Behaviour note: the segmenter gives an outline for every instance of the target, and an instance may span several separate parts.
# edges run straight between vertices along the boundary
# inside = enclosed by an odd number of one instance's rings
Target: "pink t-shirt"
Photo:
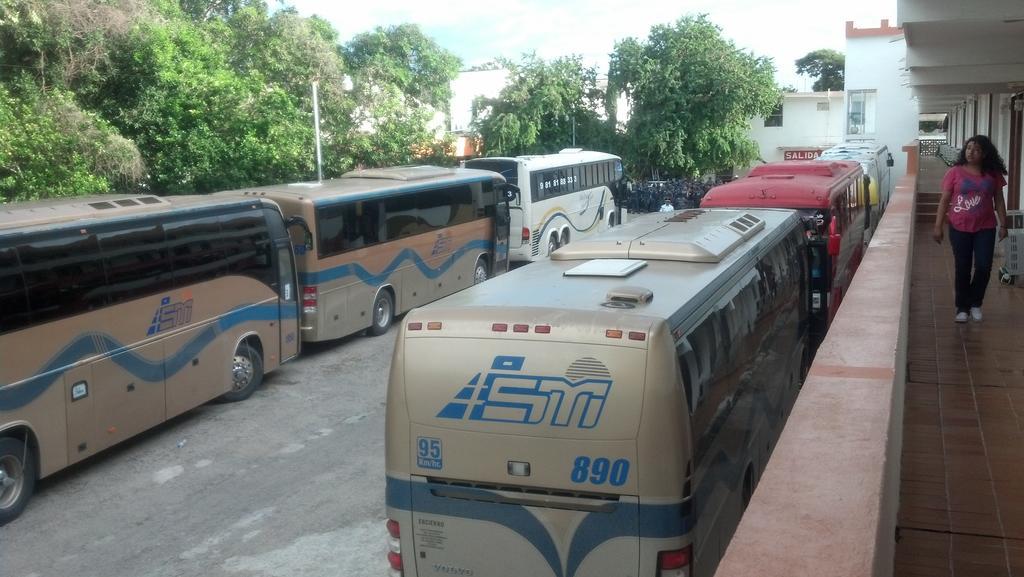
[[[947,214],[950,224],[957,230],[963,232],[976,232],[984,229],[995,228],[997,224],[994,206],[994,194],[1002,194],[1002,188],[1006,183],[1003,175],[997,172],[986,173],[979,176],[970,173],[962,165],[955,165],[948,170],[943,179],[942,190],[951,192],[949,207]]]

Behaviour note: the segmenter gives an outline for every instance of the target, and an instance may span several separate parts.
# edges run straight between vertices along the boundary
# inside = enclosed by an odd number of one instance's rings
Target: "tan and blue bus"
[[[400,326],[388,384],[386,418],[386,502],[392,576],[462,575],[558,577],[667,577],[712,575],[759,480],[796,397],[808,340],[806,298],[807,274],[804,227],[794,211],[751,209],[656,213],[556,250],[551,259],[524,266],[496,279],[410,312]]]
[[[508,216],[505,179],[491,171],[424,166],[358,170],[324,182],[289,184],[218,193],[218,195],[270,198],[280,205],[286,217],[305,226],[292,228],[301,293],[301,333],[304,341],[337,339],[365,329],[373,336],[386,333],[395,316],[508,270]]]
[[[160,197],[145,195],[69,199],[0,205],[0,525],[15,519],[27,503],[38,480],[212,399],[236,401],[249,397],[267,373],[299,353],[297,288],[291,247],[282,215],[275,203],[260,199],[219,199],[207,197]]]

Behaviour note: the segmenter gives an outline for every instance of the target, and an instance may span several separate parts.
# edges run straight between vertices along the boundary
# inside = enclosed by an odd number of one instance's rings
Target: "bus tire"
[[[231,377],[232,389],[219,397],[218,402],[238,402],[249,398],[262,383],[264,366],[262,357],[258,350],[251,346],[247,341],[242,341],[237,347],[232,360]]]
[[[569,244],[570,240],[570,233],[568,229],[562,231],[560,240],[559,245],[562,246]]]
[[[487,262],[485,258],[482,256],[477,259],[474,269],[473,280],[473,284],[478,284],[487,280],[489,277]]]
[[[371,324],[367,332],[372,336],[379,336],[385,334],[391,326],[394,316],[394,300],[390,292],[386,289],[379,292],[374,302],[371,313]]]
[[[547,250],[549,256],[553,252],[559,248],[558,237],[553,233],[549,238]]]
[[[0,526],[4,526],[18,517],[24,509],[33,494],[37,471],[34,451],[22,441],[9,437],[0,438]]]

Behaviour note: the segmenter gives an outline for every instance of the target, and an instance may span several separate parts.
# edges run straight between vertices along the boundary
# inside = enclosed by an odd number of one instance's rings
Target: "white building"
[[[843,91],[830,92],[784,93],[782,105],[768,118],[754,117],[750,122],[750,137],[760,146],[760,160],[767,162],[790,160],[804,160],[816,158],[822,151],[842,141],[844,125]],[[748,168],[737,170],[737,174],[746,174]]]
[[[856,28],[852,22],[846,22],[845,85],[846,100],[845,104],[846,116],[843,131],[845,140],[874,140],[887,146],[895,159],[894,174],[900,175],[906,173],[906,156],[899,152],[918,136],[918,110],[906,81],[906,45],[901,28],[890,26],[888,20],[882,20],[879,28]]]
[[[921,113],[949,113],[949,145],[959,149],[972,134],[989,135],[1006,162],[1008,172],[1007,207],[1013,210],[1021,206],[1024,165],[1024,4],[1019,0],[898,0],[898,16],[907,38],[906,57],[907,81]]]

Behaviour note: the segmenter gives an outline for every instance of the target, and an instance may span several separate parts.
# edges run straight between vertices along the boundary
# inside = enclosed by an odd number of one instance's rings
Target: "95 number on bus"
[[[625,484],[628,478],[630,465],[629,461],[625,459],[618,459],[614,461],[603,457],[593,458],[586,456],[578,456],[574,460],[571,476],[571,481],[575,483],[589,483],[597,485],[609,484],[613,486],[621,486]]]

